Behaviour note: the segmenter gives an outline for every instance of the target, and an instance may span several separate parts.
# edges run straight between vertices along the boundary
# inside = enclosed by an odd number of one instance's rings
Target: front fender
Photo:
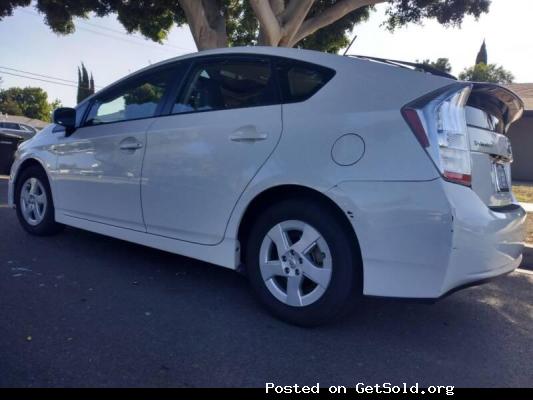
[[[38,163],[42,167],[46,174],[51,187],[52,187],[52,181],[49,172],[49,165],[43,160],[34,154],[30,154],[23,158],[16,158],[11,168],[9,180],[8,185],[8,207],[15,208],[15,192],[16,182],[18,177],[23,169],[30,163]]]
[[[31,139],[21,144],[15,155],[15,159],[12,165],[8,185],[8,207],[15,207],[15,188],[17,179],[23,169],[30,163],[38,163],[43,169],[47,176],[53,196],[55,191],[53,177],[50,171],[54,171],[57,161],[57,156],[54,150],[54,146],[57,142],[57,137],[53,132],[53,124],[51,124]]]

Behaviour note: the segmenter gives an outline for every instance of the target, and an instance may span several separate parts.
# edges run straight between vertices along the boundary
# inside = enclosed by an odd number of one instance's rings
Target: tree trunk
[[[198,50],[203,50],[228,46],[225,18],[223,14],[220,0],[179,0],[185,14]]]
[[[300,41],[318,30],[339,20],[349,13],[363,7],[385,2],[389,0],[339,0],[320,14],[310,18],[306,18],[315,0],[292,0],[288,1],[280,0],[249,0],[260,25],[258,44],[266,46],[294,47]],[[223,14],[222,0],[178,0],[184,11],[198,50],[203,50],[228,46],[228,41],[225,18]]]

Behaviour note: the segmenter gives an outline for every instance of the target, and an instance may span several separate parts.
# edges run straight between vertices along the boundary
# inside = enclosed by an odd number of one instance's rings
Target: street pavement
[[[201,262],[71,228],[54,237],[41,238],[28,235],[19,227],[14,211],[6,207],[7,180],[0,178],[0,387],[100,387],[149,386],[208,387],[249,386],[264,387],[265,383],[343,385],[351,387],[358,383],[418,383],[423,386],[438,385],[497,387],[533,386],[533,273],[528,271],[515,272],[485,285],[463,290],[435,304],[365,298],[353,314],[330,325],[312,329],[290,326],[271,317],[255,301],[245,279],[236,273]]]

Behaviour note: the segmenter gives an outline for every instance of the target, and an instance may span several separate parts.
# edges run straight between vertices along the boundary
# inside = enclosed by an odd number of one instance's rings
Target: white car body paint
[[[323,193],[345,213],[359,241],[364,269],[364,293],[368,295],[425,298],[436,298],[459,286],[512,271],[520,264],[524,233],[525,211],[519,207],[509,211],[495,211],[486,205],[496,197],[504,204],[516,202],[512,194],[493,194],[483,177],[472,185],[480,191],[445,181],[406,123],[399,110],[410,102],[456,81],[375,62],[295,49],[248,47],[215,50],[184,56],[161,64],[184,61],[200,56],[242,54],[283,57],[321,65],[335,70],[336,74],[321,90],[304,102],[251,108],[165,116],[78,129],[70,138],[49,126],[19,148],[12,168],[9,187],[9,203],[14,207],[14,185],[20,166],[30,159],[37,160],[46,171],[50,181],[58,222],[235,269],[241,262],[238,232],[242,218],[251,202],[266,190],[283,185],[297,185]],[[349,134],[357,135],[364,143],[364,153],[358,145],[354,155],[357,162],[344,165],[332,159],[332,148],[339,138]],[[476,154],[473,167],[477,175],[489,174],[486,154]],[[137,151],[125,152],[119,149],[124,140],[134,140],[143,145]],[[231,135],[265,135],[258,141],[232,141]],[[342,150],[341,159],[350,159],[349,154]]]

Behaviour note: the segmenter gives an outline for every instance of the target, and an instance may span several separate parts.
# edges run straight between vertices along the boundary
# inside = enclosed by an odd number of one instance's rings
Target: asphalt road
[[[427,385],[482,386],[533,386],[533,274],[526,272],[516,272],[486,285],[461,291],[434,305],[379,299],[364,299],[356,313],[332,325],[313,329],[302,329],[285,324],[267,315],[252,297],[245,279],[234,272],[182,257],[73,229],[51,238],[37,238],[24,233],[18,225],[14,211],[6,207],[6,179],[0,179],[0,386],[40,387],[45,386],[170,386],[189,387],[264,386],[265,382],[354,386],[358,382],[373,384],[387,382]]]

